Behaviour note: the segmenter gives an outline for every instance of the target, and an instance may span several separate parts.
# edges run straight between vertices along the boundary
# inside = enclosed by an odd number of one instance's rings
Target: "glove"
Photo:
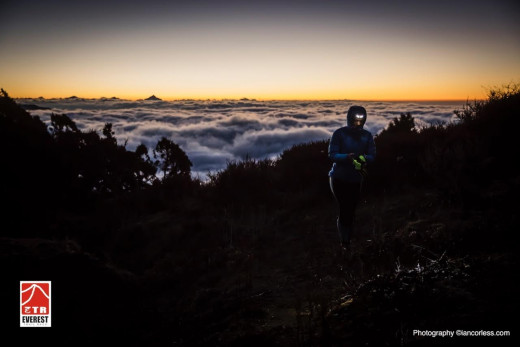
[[[354,168],[359,171],[363,170],[367,163],[365,158],[363,155],[359,155],[359,156],[353,159],[352,161],[354,165]]]
[[[362,155],[360,155],[352,160],[355,170],[359,171],[361,175],[365,178],[367,174],[366,166],[367,164],[366,158]]]

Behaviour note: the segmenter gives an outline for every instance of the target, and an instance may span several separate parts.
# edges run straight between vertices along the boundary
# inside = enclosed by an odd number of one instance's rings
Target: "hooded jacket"
[[[362,182],[362,176],[360,172],[354,168],[352,161],[348,156],[349,153],[354,153],[356,157],[359,155],[364,155],[368,163],[375,161],[376,149],[372,134],[368,131],[362,128],[358,128],[351,126],[345,126],[334,131],[329,144],[328,153],[329,158],[334,162],[329,173],[329,177],[349,182]]]

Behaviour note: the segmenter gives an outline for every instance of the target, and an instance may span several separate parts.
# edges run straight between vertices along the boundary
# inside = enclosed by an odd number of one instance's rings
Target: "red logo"
[[[51,281],[20,281],[20,327],[51,327]]]

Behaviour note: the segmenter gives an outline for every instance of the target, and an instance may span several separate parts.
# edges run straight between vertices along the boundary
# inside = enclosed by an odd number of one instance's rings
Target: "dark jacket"
[[[360,171],[356,170],[351,160],[346,156],[350,153],[355,153],[356,156],[360,155],[364,155],[368,163],[375,161],[376,150],[374,140],[372,134],[365,129],[346,126],[336,130],[332,136],[329,145],[328,154],[330,159],[334,162],[330,171],[329,176],[335,179],[339,179],[350,182],[362,182],[362,176]]]

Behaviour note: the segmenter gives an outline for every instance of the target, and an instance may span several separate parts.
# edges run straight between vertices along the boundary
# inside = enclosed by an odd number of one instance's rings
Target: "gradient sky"
[[[67,96],[141,98],[154,94],[164,99],[199,98],[316,99],[396,100],[484,98],[488,88],[520,81],[520,6],[514,1],[492,0],[409,1],[271,0],[186,0],[160,1],[148,0],[60,1],[0,0],[0,84],[12,97],[63,97]]]

